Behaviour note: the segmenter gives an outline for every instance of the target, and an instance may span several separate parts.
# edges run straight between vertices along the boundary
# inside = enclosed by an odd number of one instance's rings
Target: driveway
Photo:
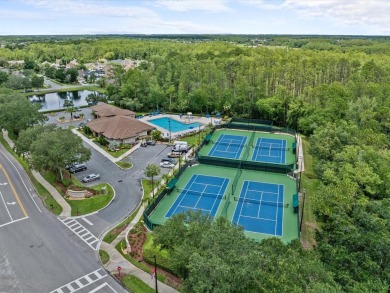
[[[73,113],[73,115],[80,115],[81,113],[85,114],[83,119],[75,119],[69,122],[60,123],[57,119],[60,117],[65,117],[65,120],[70,120],[70,113],[65,112],[65,111],[49,113],[45,114],[45,115],[48,119],[47,124],[55,124],[62,128],[67,128],[70,126],[79,127],[80,123],[87,123],[88,118],[89,119],[93,119],[92,111],[89,107],[87,108],[81,108],[81,111],[76,111],[78,112]]]

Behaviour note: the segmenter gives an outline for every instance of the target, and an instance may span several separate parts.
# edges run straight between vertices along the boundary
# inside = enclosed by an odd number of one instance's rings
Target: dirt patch
[[[143,254],[143,246],[146,240],[148,231],[143,225],[137,225],[130,231],[128,240],[130,244],[131,248],[130,256],[134,259],[138,261],[139,260],[144,259]],[[165,270],[161,268],[157,267],[157,274],[163,274],[166,278],[165,283],[173,288],[180,289],[182,285],[181,279],[172,273]],[[154,266],[145,262],[143,263],[149,267],[150,271],[154,270]]]

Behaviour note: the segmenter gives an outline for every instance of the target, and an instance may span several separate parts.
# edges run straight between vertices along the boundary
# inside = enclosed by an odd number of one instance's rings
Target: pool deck
[[[153,120],[159,118],[168,117],[173,120],[186,124],[197,123],[195,122],[201,123],[200,129],[204,129],[207,124],[213,123],[214,126],[214,120],[218,121],[222,120],[213,117],[207,118],[203,116],[202,117],[198,116],[190,116],[189,119],[187,115],[183,115],[180,119],[180,115],[158,114],[160,115],[149,116],[145,116],[139,120],[157,128],[162,133],[162,137],[167,138],[170,136],[169,131],[148,121]],[[191,133],[195,133],[199,131],[199,127],[195,127],[195,128],[182,131],[175,132],[171,132],[171,139],[172,139]]]

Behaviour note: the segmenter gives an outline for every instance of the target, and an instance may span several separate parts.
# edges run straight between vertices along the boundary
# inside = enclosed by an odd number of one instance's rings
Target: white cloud
[[[219,12],[230,11],[231,9],[226,5],[227,1],[225,0],[159,0],[155,3],[158,5],[166,8],[173,11],[181,11],[179,12],[194,11]]]
[[[358,24],[363,25],[368,25],[372,27],[372,31],[377,33],[380,32],[385,33],[390,31],[390,2],[387,0],[314,0],[316,1],[308,0],[286,0],[282,5],[283,7],[300,11],[300,12],[312,17],[331,17],[343,24],[354,25]]]
[[[137,17],[141,16],[146,17],[153,17],[157,15],[154,11],[141,7],[124,5],[126,6],[120,6],[110,5],[109,2],[88,0],[55,0],[57,1],[43,0],[38,1],[32,0],[24,0],[24,2],[42,9],[47,9],[54,12],[58,12],[62,13],[63,17],[67,17],[67,13],[70,16],[76,15],[79,16],[89,16],[112,17]]]

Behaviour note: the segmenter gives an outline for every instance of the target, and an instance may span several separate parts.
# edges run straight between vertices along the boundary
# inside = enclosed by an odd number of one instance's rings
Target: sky
[[[329,35],[390,35],[390,0],[0,0],[0,35],[49,35],[72,34],[306,34]]]

